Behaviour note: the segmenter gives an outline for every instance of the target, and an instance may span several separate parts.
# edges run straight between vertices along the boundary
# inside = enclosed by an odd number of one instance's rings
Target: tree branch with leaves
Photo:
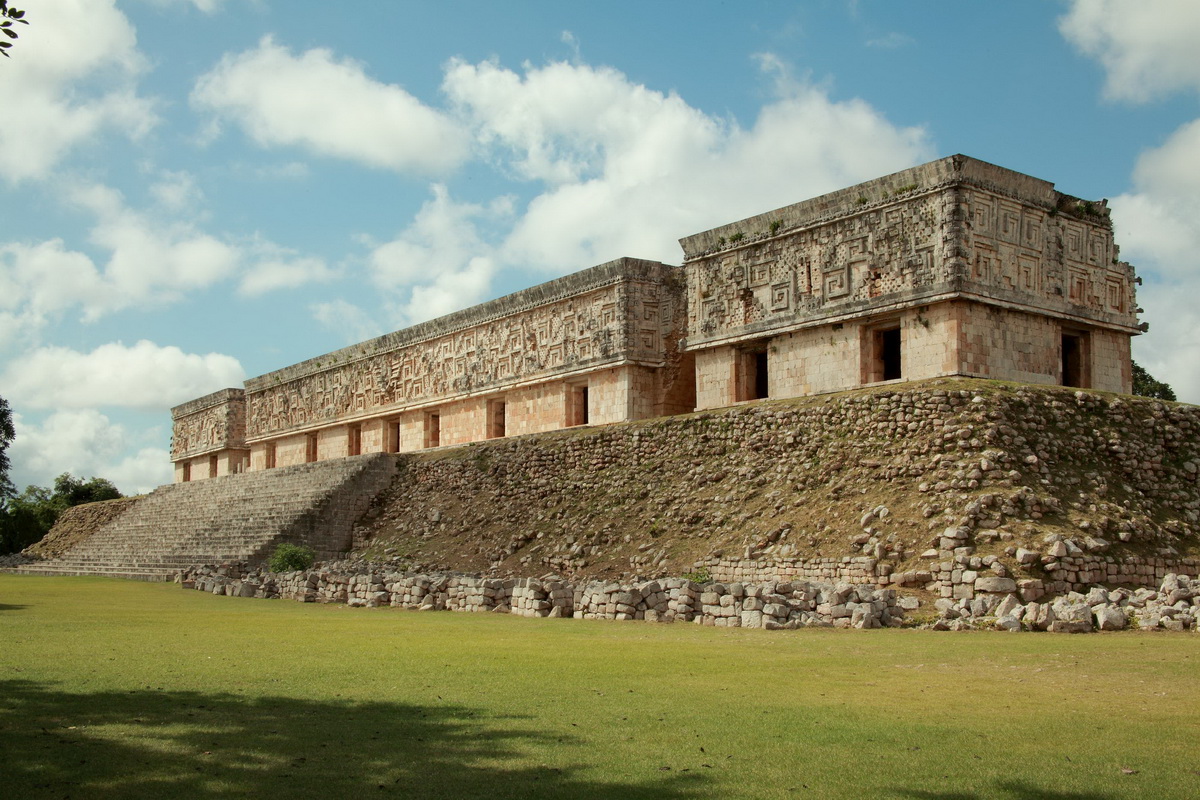
[[[0,55],[11,57],[8,51],[14,44],[7,39],[18,39],[18,35],[14,27],[14,23],[29,24],[24,18],[25,11],[9,7],[7,0],[0,0],[0,32],[6,39],[0,37]]]

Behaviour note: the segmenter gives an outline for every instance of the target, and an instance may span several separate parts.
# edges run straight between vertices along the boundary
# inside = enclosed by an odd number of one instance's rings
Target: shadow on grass
[[[970,792],[937,792],[914,790],[895,790],[897,797],[917,798],[921,800],[981,800],[985,797],[990,798],[1011,798],[1015,800],[1108,800],[1113,796],[1091,792],[1082,793],[1051,790],[1016,781],[1007,781],[997,784],[995,791],[989,791],[985,794]]]
[[[532,753],[551,746],[569,754],[579,744],[552,734],[528,729],[524,719],[499,719],[462,706],[313,701],[279,697],[248,699],[229,694],[147,690],[132,692],[65,693],[32,681],[0,681],[0,783],[7,797],[141,798],[246,796],[259,798],[332,797],[511,798],[523,797],[595,799],[616,797],[679,800],[706,795],[703,776],[655,773],[636,783],[601,782],[580,775],[586,763],[554,768]]]
[[[28,607],[25,605],[19,605],[0,603],[0,612],[22,610]]]

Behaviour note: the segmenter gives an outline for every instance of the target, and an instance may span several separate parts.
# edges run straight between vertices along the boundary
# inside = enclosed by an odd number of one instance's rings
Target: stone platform
[[[150,581],[169,581],[176,571],[189,566],[234,561],[256,562],[266,558],[278,543],[289,542],[310,546],[322,557],[332,557],[349,549],[353,524],[377,493],[389,485],[398,467],[395,455],[375,454],[281,468],[267,472],[236,474],[200,482],[166,485],[155,490],[62,557],[17,567],[17,573],[49,575],[100,575]]]

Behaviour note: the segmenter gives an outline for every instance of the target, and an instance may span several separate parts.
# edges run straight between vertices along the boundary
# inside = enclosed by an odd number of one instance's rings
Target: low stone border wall
[[[612,582],[571,583],[560,579],[500,579],[463,575],[394,573],[379,571],[343,572],[332,566],[279,574],[236,564],[194,567],[176,574],[176,582],[186,588],[229,596],[292,599],[302,602],[344,603],[352,606],[504,613],[533,617],[691,622],[709,626],[784,629],[818,626],[863,629],[909,625],[944,630],[987,628],[1065,632],[1135,628],[1196,631],[1200,612],[1200,579],[1168,573],[1158,588],[1110,589],[1093,585],[1086,594],[1073,591],[1052,599],[1023,599],[1011,579],[977,578],[972,597],[943,597],[924,607],[918,598],[868,584],[770,581],[754,584],[713,582],[702,585],[680,577],[628,585]]]
[[[901,599],[894,590],[846,583],[770,582],[753,585],[713,583],[702,585],[680,577],[629,585],[601,582],[573,583],[550,579],[497,579],[445,574],[433,575],[377,572],[343,573],[332,568],[277,574],[237,565],[195,567],[175,576],[182,587],[231,596],[292,599],[304,602],[331,602],[370,607],[389,606],[417,609],[507,613],[533,617],[691,622],[722,627],[793,628],[812,626],[871,628],[902,625],[906,605],[915,610],[917,603]]]
[[[1097,584],[1157,588],[1169,574],[1200,574],[1200,559],[1186,556],[1177,558],[1128,556],[1118,557],[1084,553],[1070,540],[1049,544],[1045,554],[1014,547],[1013,557],[1027,571],[1034,567],[1041,571],[1042,578],[1012,578],[1002,559],[995,556],[979,556],[942,551],[920,569],[895,572],[891,563],[862,556],[829,557],[806,559],[763,559],[724,557],[696,563],[697,569],[705,569],[714,581],[760,583],[767,580],[867,583],[898,588],[921,588],[945,598],[971,600],[978,593],[1015,592],[1025,601],[1035,601],[1045,596],[1088,591]]]

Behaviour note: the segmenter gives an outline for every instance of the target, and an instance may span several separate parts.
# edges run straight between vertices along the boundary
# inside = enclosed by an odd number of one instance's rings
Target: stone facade
[[[953,156],[682,239],[684,267],[625,258],[246,381],[245,390],[225,390],[174,409],[176,481],[375,452],[403,452],[589,424],[600,424],[728,406],[739,402],[838,391],[876,383],[958,375],[1129,392],[1132,382],[1129,341],[1139,330],[1132,267],[1119,261],[1106,205],[1060,194],[1052,184],[962,156]]]
[[[1056,193],[1052,184],[961,156],[954,156],[682,239],[688,283],[688,350],[696,353],[698,408],[719,407],[746,400],[842,390],[883,381],[961,375],[1129,392],[1131,385],[1129,338],[1138,332],[1132,267],[1118,260],[1107,206]]]
[[[248,467],[250,451],[246,443],[246,409],[243,389],[229,388],[196,399],[172,409],[173,429],[171,451],[175,469],[175,483],[243,472]]]

